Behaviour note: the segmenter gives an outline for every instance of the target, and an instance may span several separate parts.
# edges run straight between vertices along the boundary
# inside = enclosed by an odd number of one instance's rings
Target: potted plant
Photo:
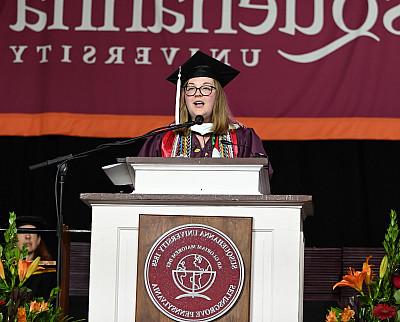
[[[50,297],[47,301],[43,298],[33,298],[31,290],[25,286],[26,281],[33,275],[42,269],[39,265],[40,257],[35,258],[32,262],[27,260],[27,250],[25,245],[21,251],[17,245],[18,238],[17,237],[16,214],[12,211],[9,216],[9,226],[4,235],[4,245],[0,245],[0,322],[30,322],[35,321],[39,322],[66,321],[71,321],[74,319],[65,315],[60,307],[55,306],[55,300],[60,289],[54,288],[51,292]]]
[[[369,262],[371,256],[368,256],[359,271],[352,268],[348,268],[348,273],[344,275],[342,280],[336,283],[332,288],[341,287],[350,287],[357,291],[356,295],[349,299],[349,303],[345,308],[337,307],[331,307],[326,316],[326,322],[378,322],[382,321],[391,322],[400,322],[400,271],[399,267],[400,261],[400,239],[396,212],[391,209],[390,216],[390,222],[386,232],[383,244],[385,254],[380,264],[379,271],[375,272]]]

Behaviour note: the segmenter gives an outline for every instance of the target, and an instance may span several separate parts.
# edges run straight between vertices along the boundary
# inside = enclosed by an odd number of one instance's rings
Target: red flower
[[[394,272],[392,276],[392,282],[393,286],[397,289],[400,289],[400,268],[397,268]]]
[[[377,304],[374,308],[372,314],[380,320],[383,320],[392,318],[392,317],[396,316],[396,309],[393,307],[387,304]]]
[[[0,306],[4,305],[5,303],[6,305],[6,302],[2,300],[0,300]]]

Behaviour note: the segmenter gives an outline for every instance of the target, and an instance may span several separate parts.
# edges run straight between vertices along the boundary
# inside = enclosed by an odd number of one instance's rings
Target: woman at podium
[[[245,127],[234,120],[229,109],[226,96],[223,88],[238,75],[239,71],[203,53],[199,50],[177,70],[166,79],[178,86],[177,95],[178,109],[175,113],[176,124],[187,122],[201,116],[202,124],[196,124],[188,128],[158,134],[148,139],[140,151],[139,156],[156,157],[227,158],[267,157],[263,147],[262,142],[253,129]]]

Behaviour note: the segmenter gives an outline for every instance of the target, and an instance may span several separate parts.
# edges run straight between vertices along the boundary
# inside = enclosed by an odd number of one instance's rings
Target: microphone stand
[[[61,287],[61,279],[62,267],[61,263],[62,259],[62,244],[63,222],[63,196],[65,180],[68,168],[67,163],[72,160],[85,157],[91,154],[104,150],[113,146],[120,146],[130,144],[142,139],[170,131],[184,128],[188,128],[196,124],[201,125],[204,120],[202,115],[196,116],[194,121],[190,121],[180,124],[176,124],[157,128],[143,135],[125,140],[102,144],[92,149],[80,153],[61,156],[32,165],[29,166],[29,170],[33,170],[52,165],[57,163],[57,169],[54,188],[57,219],[57,226],[56,230],[57,234],[57,260],[56,264],[57,278],[57,287]],[[56,305],[58,308],[60,299],[60,292],[56,299]]]
[[[55,183],[55,199],[57,212],[57,229],[56,227],[57,235],[57,259],[56,263],[57,285],[59,287],[61,287],[62,260],[62,250],[63,224],[63,217],[62,210],[64,185],[67,172],[68,168],[67,161],[64,161],[57,166],[57,171]],[[59,307],[60,296],[58,295],[56,298],[56,306]],[[57,193],[57,180],[59,177],[59,193]],[[59,201],[58,203],[57,197],[59,197]],[[63,292],[63,290],[60,291]]]

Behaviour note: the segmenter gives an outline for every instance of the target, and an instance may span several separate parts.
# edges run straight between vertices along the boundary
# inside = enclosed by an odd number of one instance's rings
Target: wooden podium
[[[81,199],[92,207],[92,226],[89,301],[89,321],[136,321],[136,298],[145,294],[136,295],[138,266],[139,216],[144,215],[230,217],[253,218],[252,241],[251,271],[247,270],[245,274],[250,280],[250,322],[302,322],[303,290],[303,265],[304,243],[302,225],[303,221],[312,211],[312,201],[310,196],[290,195],[270,195],[266,159],[197,159],[127,158],[125,163],[114,166],[108,174],[113,181],[132,185],[134,190],[132,194],[86,193],[81,195]],[[214,321],[224,320],[222,316]]]

